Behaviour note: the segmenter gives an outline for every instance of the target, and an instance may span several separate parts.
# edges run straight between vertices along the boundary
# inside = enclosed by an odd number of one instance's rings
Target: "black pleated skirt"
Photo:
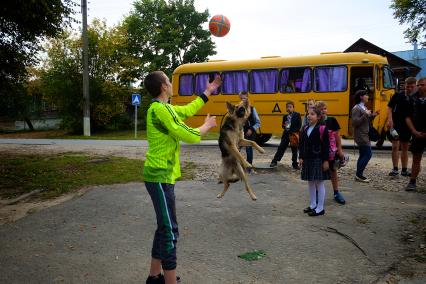
[[[323,171],[322,169],[322,165],[323,161],[319,158],[314,158],[316,159],[305,159],[303,162],[301,172],[301,179],[304,180],[308,181],[321,180],[329,180],[330,178],[330,171]]]

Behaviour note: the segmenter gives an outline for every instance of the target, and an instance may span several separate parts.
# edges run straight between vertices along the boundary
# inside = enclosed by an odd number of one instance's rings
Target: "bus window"
[[[230,72],[223,72],[222,75],[222,93],[225,94],[238,94],[243,91],[246,92],[248,91],[248,72],[246,71],[232,71]]]
[[[334,92],[345,91],[347,88],[347,70],[346,66],[332,66],[330,67],[317,67],[314,69],[315,83],[315,91],[320,92]]]
[[[280,83],[280,90],[282,93],[297,92],[309,92],[311,89],[311,68],[287,68],[281,70]]]
[[[274,69],[270,69],[266,70],[253,70],[250,74],[250,92],[253,93],[276,93],[277,91],[278,74],[278,70]]]
[[[194,91],[193,86],[193,75],[191,74],[184,74],[179,77],[179,95],[184,96],[190,96],[192,95]]]
[[[207,83],[209,80],[209,73],[197,73],[195,77],[195,92],[197,95],[201,95],[205,90],[207,85]],[[212,95],[216,95],[219,93],[219,89],[212,93]],[[219,74],[218,72],[212,72],[215,76]]]
[[[386,90],[387,89],[395,88],[394,80],[392,71],[387,67],[384,67],[383,70],[383,86]]]

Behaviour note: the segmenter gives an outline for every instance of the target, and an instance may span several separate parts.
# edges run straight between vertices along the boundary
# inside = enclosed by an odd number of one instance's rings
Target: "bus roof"
[[[323,53],[319,55],[290,57],[266,57],[257,59],[245,60],[226,60],[198,63],[194,63],[184,64],[176,68],[173,74],[205,72],[228,70],[262,69],[265,68],[277,68],[299,66],[308,66],[344,64],[359,64],[378,63],[387,64],[387,59],[383,56],[374,54],[359,52],[355,52],[351,53]]]

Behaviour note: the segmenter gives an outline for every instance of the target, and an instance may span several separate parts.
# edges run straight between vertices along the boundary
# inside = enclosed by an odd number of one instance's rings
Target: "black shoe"
[[[323,215],[325,214],[325,210],[323,209],[322,211],[318,212],[318,213],[314,210],[308,213],[309,216],[316,216]]]
[[[277,162],[275,161],[271,161],[270,166],[272,168],[277,166]]]
[[[146,281],[146,284],[164,284],[165,282],[164,276],[161,274],[159,274],[155,276],[149,276]]]
[[[406,186],[405,190],[409,192],[411,191],[415,191],[416,189],[417,188],[415,183],[411,183],[411,182]]]
[[[412,176],[411,175],[411,171],[410,173],[407,169],[407,171],[401,171],[401,176],[408,177]]]
[[[316,210],[314,209],[316,208],[311,209],[313,208],[309,208],[311,207],[309,206],[303,210],[304,213],[308,213]]]
[[[146,284],[165,284],[165,279],[163,274],[160,274],[156,276],[149,276],[146,281]],[[176,282],[179,283],[181,282],[181,279],[178,275],[176,278]]]

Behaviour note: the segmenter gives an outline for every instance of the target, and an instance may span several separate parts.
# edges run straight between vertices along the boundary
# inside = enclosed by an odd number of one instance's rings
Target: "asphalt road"
[[[0,144],[9,144],[32,145],[94,145],[117,146],[125,146],[130,147],[147,146],[147,140],[107,140],[73,139],[18,139],[0,138]],[[342,139],[342,143],[344,148],[356,148],[356,145],[353,140]],[[266,147],[277,147],[280,143],[280,139],[273,138],[264,145]],[[199,144],[209,146],[217,146],[218,144],[217,140],[204,140]],[[383,145],[382,149],[387,150],[391,149],[391,144],[389,141],[385,141]],[[374,142],[371,146],[375,147]]]
[[[178,182],[176,188],[178,220],[180,228],[180,239],[178,243],[178,273],[185,283],[357,283],[384,283],[385,277],[408,258],[422,241],[412,221],[419,217],[425,218],[426,195],[418,193],[390,192],[369,189],[368,185],[350,182],[341,189],[349,203],[343,206],[336,204],[328,190],[325,207],[326,215],[318,217],[309,217],[301,211],[307,206],[308,194],[306,183],[283,171],[264,171],[249,177],[258,198],[256,202],[250,200],[241,183],[234,184],[222,200],[215,197],[223,186],[212,181],[203,183],[191,181]],[[0,226],[0,283],[144,283],[149,268],[150,250],[155,224],[154,214],[149,196],[141,183],[94,187],[81,197],[30,215],[13,223]],[[267,256],[256,261],[245,261],[237,256],[254,250],[264,250]],[[402,279],[408,283],[425,283],[426,278]],[[406,275],[411,275],[419,272],[416,267],[408,266]],[[413,241],[406,241],[410,234]],[[352,241],[341,234],[347,235]]]

